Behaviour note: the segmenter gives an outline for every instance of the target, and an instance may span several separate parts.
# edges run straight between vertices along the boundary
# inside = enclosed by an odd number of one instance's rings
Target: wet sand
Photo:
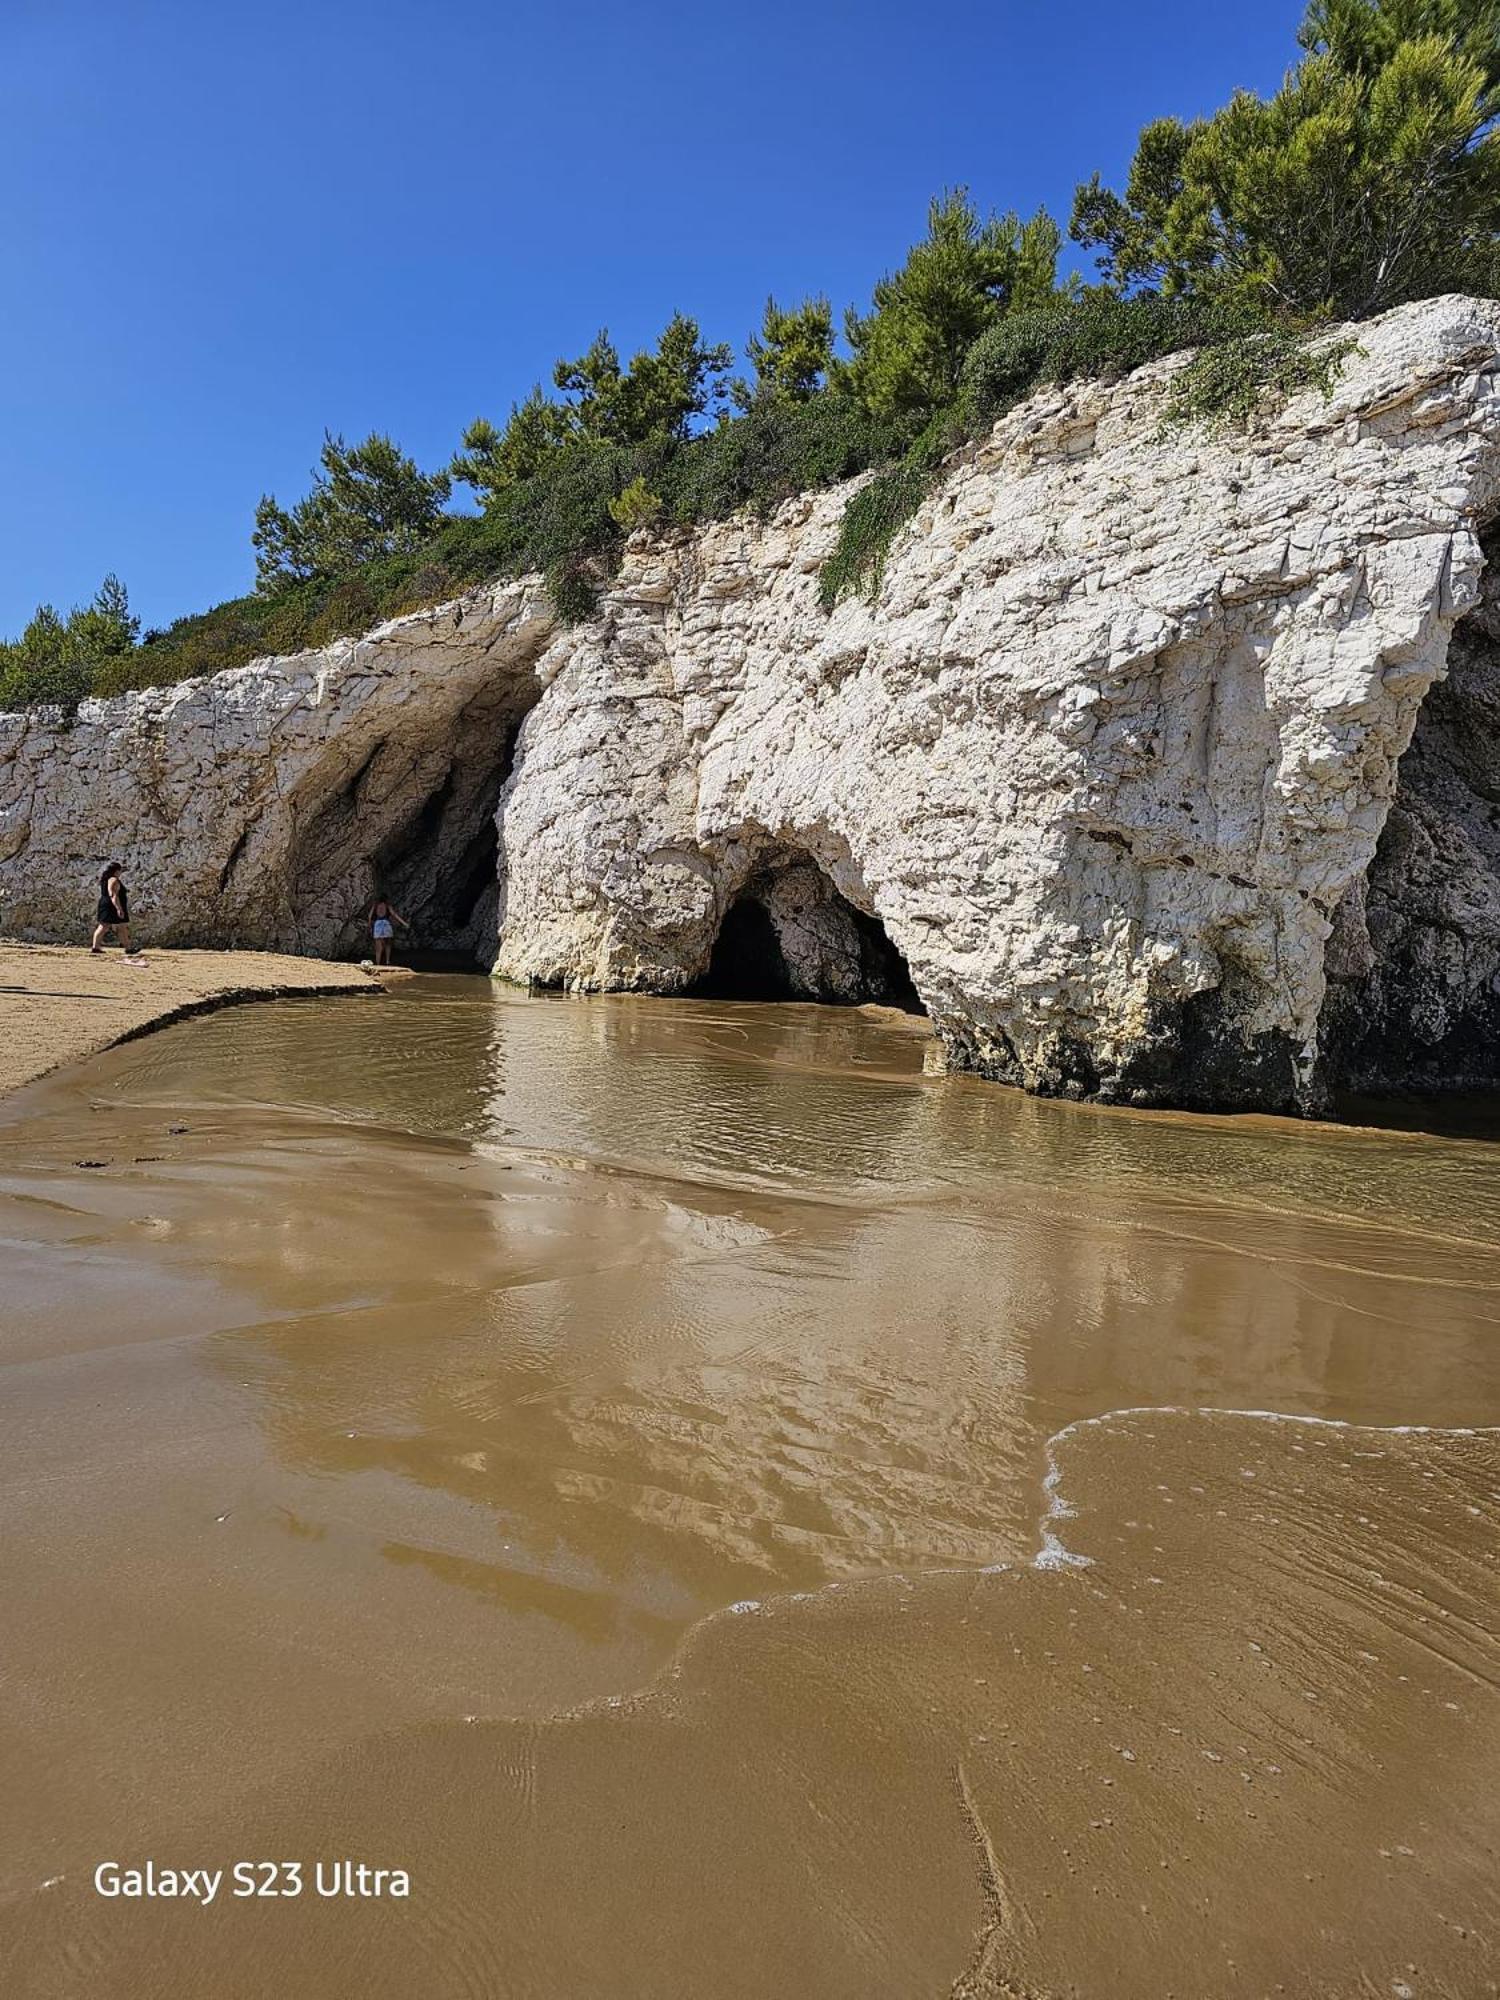
[[[808,1008],[525,998],[462,979],[412,982],[379,1008],[266,1007],[177,1027],[27,1090],[0,1113],[7,1276],[0,1397],[0,1991],[27,1995],[614,1996],[1489,1994],[1498,1992],[1500,1196],[1490,1144],[1470,1138],[1095,1112],[922,1072],[923,1036],[901,1019]],[[301,1858],[302,1897],[128,1904],[93,1892],[94,1867]],[[408,1900],[317,1896],[312,1867],[344,1857],[411,1874]]]
[[[145,964],[129,965],[114,946],[94,957],[86,948],[0,942],[0,1095],[97,1051],[173,1021],[250,1000],[371,990],[377,977],[357,966],[260,952],[145,951]]]

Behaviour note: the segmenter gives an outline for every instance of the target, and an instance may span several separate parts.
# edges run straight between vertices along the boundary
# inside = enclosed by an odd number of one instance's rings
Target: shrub
[[[661,515],[664,503],[661,498],[648,487],[643,476],[638,474],[618,495],[606,504],[611,518],[624,534],[628,535],[652,525]]]
[[[917,464],[905,461],[870,479],[848,500],[841,523],[838,542],[824,566],[820,581],[820,602],[830,611],[842,597],[861,591],[871,602],[877,595],[891,545],[900,527],[914,515],[931,485],[931,472]]]
[[[594,576],[586,562],[568,559],[551,566],[546,573],[547,587],[558,617],[565,625],[585,621],[597,608],[597,586]]]
[[[1047,375],[1052,349],[1071,311],[1064,305],[1021,313],[983,333],[969,352],[960,382],[961,392],[977,418],[991,418],[1024,398]]]
[[[1151,293],[1125,299],[1106,292],[1095,292],[1035,312],[1019,315],[982,336],[970,352],[960,387],[971,418],[990,420],[1044,384],[1091,378],[1118,378],[1149,362],[1190,347],[1246,338],[1275,325],[1270,315],[1252,301],[1168,299]]]
[[[763,517],[791,495],[832,485],[900,454],[909,429],[871,415],[851,395],[827,390],[803,403],[757,399],[744,416],[689,442],[670,462],[663,487],[673,519],[686,524],[723,517],[748,504]]]
[[[56,706],[70,716],[95,687],[97,675],[115,663],[129,660],[134,654],[140,622],[130,611],[127,593],[116,576],[108,575],[90,604],[74,608],[64,620],[51,605],[40,605],[18,641],[0,644],[0,709],[30,706]]]
[[[1342,361],[1357,347],[1353,340],[1327,341],[1312,347],[1281,328],[1243,335],[1201,348],[1173,382],[1165,413],[1167,423],[1201,422],[1211,430],[1246,424],[1258,413],[1273,408],[1305,388],[1317,387],[1327,397]]]
[[[66,715],[75,714],[79,703],[94,692],[93,666],[80,659],[27,660],[17,648],[6,647],[6,657],[0,657],[0,711],[32,707],[56,707]]]

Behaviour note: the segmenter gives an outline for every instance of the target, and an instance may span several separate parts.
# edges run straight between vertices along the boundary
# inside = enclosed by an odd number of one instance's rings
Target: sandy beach
[[[4,1094],[83,1057],[191,1015],[260,999],[378,991],[394,969],[387,968],[379,977],[357,965],[252,951],[150,951],[142,964],[127,964],[118,949],[92,956],[86,948],[0,942],[0,1094]]]

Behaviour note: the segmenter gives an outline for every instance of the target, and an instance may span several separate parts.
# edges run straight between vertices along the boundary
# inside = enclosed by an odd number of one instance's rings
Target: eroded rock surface
[[[1163,384],[1180,362],[1037,395],[959,461],[894,546],[877,602],[820,609],[817,583],[846,499],[838,490],[677,538],[633,543],[593,622],[559,633],[531,585],[504,586],[319,653],[85,709],[66,733],[36,718],[0,720],[0,892],[23,935],[73,933],[102,859],[128,858],[142,918],[161,937],[350,949],[352,915],[378,882],[440,942],[473,948],[497,926],[502,974],[583,988],[687,989],[709,975],[725,922],[773,940],[787,990],[825,998],[897,997],[909,975],[953,1062],[1035,1089],[1139,1102],[1287,1107],[1312,1101],[1330,926],[1342,994],[1389,946],[1376,912],[1412,870],[1375,872],[1363,920],[1356,909],[1424,696],[1443,671],[1452,629],[1479,598],[1479,526],[1500,510],[1500,306],[1446,298],[1365,325],[1329,399],[1312,392],[1242,436],[1162,430]],[[1446,855],[1452,794],[1423,783],[1387,837],[1393,855],[1408,821]],[[1328,1064],[1352,1069],[1350,1012],[1324,1024]],[[499,790],[498,840],[492,856],[484,822]],[[1458,983],[1484,985],[1483,950]]]

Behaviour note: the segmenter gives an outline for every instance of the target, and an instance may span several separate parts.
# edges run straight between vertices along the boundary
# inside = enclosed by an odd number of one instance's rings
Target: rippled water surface
[[[894,1014],[678,1001],[523,999],[476,980],[425,978],[380,1001],[299,1002],[223,1013],[116,1051],[0,1107],[5,1285],[0,1365],[0,1993],[129,1995],[949,1995],[1488,1994],[1500,1991],[1496,1520],[1500,1465],[1500,1185],[1488,1141],[1411,1132],[1099,1112],[925,1072],[923,1025]],[[357,1858],[411,1872],[411,1899],[124,1905],[93,1894],[100,1859],[193,1866],[260,1854]]]

